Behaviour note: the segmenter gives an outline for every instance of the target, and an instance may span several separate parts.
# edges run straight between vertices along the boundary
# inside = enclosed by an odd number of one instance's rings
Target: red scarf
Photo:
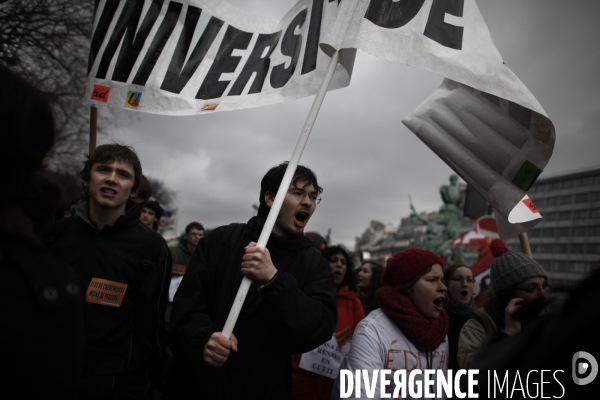
[[[436,319],[431,320],[423,316],[408,297],[395,291],[392,286],[384,286],[377,291],[377,297],[380,307],[387,316],[392,319],[407,338],[421,351],[433,351],[443,342],[448,332],[449,324],[448,317],[445,308]]]

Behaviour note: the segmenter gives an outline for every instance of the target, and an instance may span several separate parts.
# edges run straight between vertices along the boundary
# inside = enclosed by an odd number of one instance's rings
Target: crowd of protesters
[[[492,241],[491,290],[481,311],[473,306],[474,276],[466,264],[446,265],[446,261],[428,250],[411,248],[390,255],[384,266],[367,260],[355,269],[351,253],[342,245],[330,246],[322,236],[305,230],[323,191],[313,170],[298,165],[265,248],[256,244],[288,166],[286,161],[270,169],[260,182],[258,214],[246,223],[234,223],[214,229],[204,238],[204,227],[198,222],[189,222],[178,244],[170,248],[156,230],[163,208],[154,199],[134,148],[118,144],[102,145],[84,157],[81,180],[85,196],[61,210],[60,191],[42,170],[42,162],[54,141],[54,123],[51,108],[42,93],[0,66],[0,123],[4,129],[0,160],[5,168],[8,192],[0,199],[0,338],[4,344],[0,352],[5,369],[0,379],[6,391],[28,398],[67,399],[340,399],[340,370],[422,370],[410,384],[426,385],[424,370],[439,370],[443,375],[457,369],[518,370],[568,369],[577,352],[599,356],[598,272],[589,277],[558,311],[545,313],[550,285],[545,271],[533,258],[509,249],[499,239]],[[244,276],[253,281],[232,334],[223,334],[225,322]],[[589,387],[570,379],[570,370],[561,383],[551,388],[573,396],[586,394]],[[371,398],[381,398],[395,390],[393,381],[382,387],[376,378]],[[319,357],[333,367],[317,367]],[[368,398],[365,392],[352,398]]]

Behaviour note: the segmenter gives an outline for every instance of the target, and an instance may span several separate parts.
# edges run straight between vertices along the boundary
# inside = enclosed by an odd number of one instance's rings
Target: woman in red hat
[[[415,248],[411,248],[394,254],[387,262],[383,274],[384,286],[376,292],[380,308],[371,312],[356,328],[349,353],[342,363],[340,370],[349,370],[353,377],[356,370],[367,370],[370,381],[376,384],[371,394],[363,386],[359,397],[355,391],[349,398],[381,398],[379,376],[373,380],[374,370],[405,370],[407,374],[414,370],[442,370],[446,375],[448,346],[447,339],[448,325],[448,317],[443,305],[447,289],[443,280],[443,262],[439,257],[430,251]],[[331,398],[340,398],[340,376],[337,377]],[[414,386],[423,388],[423,373],[414,375]],[[386,390],[391,395],[394,390],[393,378],[388,376],[391,381]],[[435,385],[430,390],[435,394],[437,390]]]

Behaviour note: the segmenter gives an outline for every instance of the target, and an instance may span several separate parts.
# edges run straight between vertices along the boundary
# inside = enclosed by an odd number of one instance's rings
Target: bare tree
[[[73,170],[74,163],[78,167],[83,152],[87,147],[87,134],[89,127],[89,109],[81,104],[87,70],[87,64],[94,9],[94,0],[0,0],[0,62],[32,83],[48,96],[54,110],[57,135],[56,144],[48,156],[48,164],[52,169]]]
[[[176,198],[176,193],[172,190],[167,187],[164,181],[147,176],[147,178],[151,185],[152,189],[152,197],[158,201],[162,206],[170,207],[174,205]]]

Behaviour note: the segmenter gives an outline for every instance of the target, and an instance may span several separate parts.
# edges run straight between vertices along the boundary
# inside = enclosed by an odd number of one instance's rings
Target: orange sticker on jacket
[[[530,198],[528,198],[521,201],[525,204],[532,213],[539,213],[533,202]]]
[[[349,326],[344,329],[334,334],[339,348],[341,348],[350,341],[352,336],[351,333],[350,327]]]
[[[178,275],[184,275],[186,270],[186,266],[185,265],[177,264],[173,264],[172,269],[172,273]]]
[[[104,305],[115,307],[120,307],[128,285],[126,284],[98,278],[92,278],[85,297],[87,302]]]

